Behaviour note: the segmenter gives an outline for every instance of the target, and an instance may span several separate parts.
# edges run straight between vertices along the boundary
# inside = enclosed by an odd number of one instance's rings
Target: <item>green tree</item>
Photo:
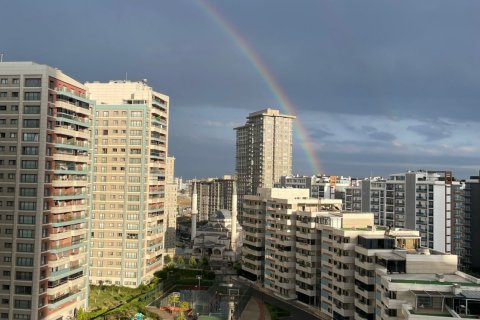
[[[203,256],[201,262],[201,266],[205,269],[209,269],[209,262],[207,258],[208,257]]]
[[[191,306],[190,305],[188,301],[180,301],[179,303],[179,307],[183,309],[187,309]]]
[[[176,293],[172,294],[171,294],[168,299],[170,305],[175,307],[176,305],[177,307],[180,301],[180,297],[179,294],[174,294]]]
[[[185,265],[185,262],[183,257],[181,256],[177,256],[176,258],[176,262],[177,266],[182,267]]]
[[[197,262],[194,256],[191,256],[189,260],[189,266],[192,268],[196,268],[197,266]]]
[[[170,255],[168,253],[164,258],[164,262],[167,266],[168,265],[172,262],[172,259]]]

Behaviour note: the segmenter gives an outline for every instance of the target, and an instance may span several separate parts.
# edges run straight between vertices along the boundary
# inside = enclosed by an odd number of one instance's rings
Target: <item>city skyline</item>
[[[475,16],[479,3],[467,1],[452,3],[445,1],[406,1],[390,4],[374,1],[340,3],[324,1],[306,2],[301,6],[286,2],[262,3],[205,1],[178,3],[162,2],[135,4],[123,1],[115,3],[86,1],[84,6],[73,7],[84,19],[73,20],[61,13],[74,6],[69,4],[29,2],[29,10],[22,10],[22,4],[5,3],[0,14],[2,29],[9,30],[18,25],[14,33],[8,33],[1,43],[5,61],[32,61],[57,67],[81,81],[123,79],[141,80],[147,77],[149,84],[172,97],[171,131],[171,152],[177,159],[176,175],[188,178],[224,175],[234,172],[235,135],[233,128],[243,123],[248,113],[270,107],[286,112],[277,92],[282,92],[292,103],[320,162],[322,173],[353,176],[386,175],[411,169],[452,170],[457,177],[465,178],[477,172],[480,149],[474,129],[480,113],[474,105],[479,99],[480,70],[476,60],[478,45],[471,40],[480,23]],[[307,159],[302,141],[294,134],[293,173],[316,174]],[[46,33],[57,34],[63,41],[53,41],[44,37]],[[61,30],[60,25],[68,25],[68,31]],[[39,25],[37,16],[46,16]],[[272,89],[272,79],[280,88]],[[73,47],[76,59],[70,59]],[[32,52],[31,47],[41,48]]]

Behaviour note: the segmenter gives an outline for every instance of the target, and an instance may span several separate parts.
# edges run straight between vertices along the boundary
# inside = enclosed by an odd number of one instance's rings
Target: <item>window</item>
[[[22,166],[21,164],[22,169],[37,169],[38,167],[38,161],[36,160],[22,160]]]
[[[20,309],[31,309],[31,301],[29,300],[21,300],[15,299],[14,307]]]
[[[104,117],[108,117],[109,116],[109,112],[108,111],[104,111],[103,114]]]
[[[4,262],[11,262],[12,260],[13,259],[9,256],[4,256],[4,260],[3,258]]]
[[[25,92],[24,95],[24,100],[30,100],[28,101],[35,100],[40,100],[41,97],[40,92]]]
[[[31,281],[33,278],[33,273],[31,272],[17,271],[16,274],[16,280],[20,280]]]
[[[12,81],[13,84],[20,84],[20,79],[18,78],[13,78]]]
[[[24,106],[24,114],[40,114],[40,106]]]
[[[34,238],[34,230],[24,229],[18,229],[18,230],[17,234],[19,238],[30,238],[30,239]]]
[[[37,175],[35,174],[22,174],[21,177],[21,182],[28,183],[36,183],[37,181]]]
[[[34,252],[34,244],[32,243],[18,243],[17,246],[17,251],[20,252]]]
[[[36,202],[32,202],[20,201],[19,204],[19,210],[33,211],[36,210]]]
[[[0,92],[0,98],[6,98],[7,96],[7,92]]]
[[[20,97],[19,96],[19,92],[15,91],[16,92],[11,92],[11,97],[16,98]]]
[[[31,224],[31,225],[35,224],[35,218],[36,217],[32,216],[19,215],[18,219],[18,223],[21,224]]]
[[[16,265],[19,266],[33,266],[33,258],[19,257],[17,257],[16,260]]]
[[[1,78],[0,80],[0,84],[8,84],[8,79],[6,78]]]
[[[29,78],[25,79],[25,87],[41,87],[41,79],[39,78]]]
[[[132,120],[130,123],[131,126],[137,127],[141,127],[143,125],[141,120]]]
[[[29,146],[27,147],[22,147],[22,154],[25,155],[38,155],[38,147],[35,147]]]
[[[131,116],[134,117],[142,117],[143,113],[142,111],[131,111]]]
[[[21,196],[25,196],[30,197],[35,196],[37,195],[36,188],[20,188],[20,194]]]
[[[23,122],[23,126],[26,128],[39,128],[40,124],[40,120],[36,119],[24,119]]]

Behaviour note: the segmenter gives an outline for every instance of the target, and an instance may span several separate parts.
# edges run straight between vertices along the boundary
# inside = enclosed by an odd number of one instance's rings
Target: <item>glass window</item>
[[[41,87],[41,79],[39,78],[29,78],[25,79],[25,87]]]
[[[24,100],[32,101],[33,100],[39,100],[41,99],[41,95],[40,92],[25,92],[24,95]]]

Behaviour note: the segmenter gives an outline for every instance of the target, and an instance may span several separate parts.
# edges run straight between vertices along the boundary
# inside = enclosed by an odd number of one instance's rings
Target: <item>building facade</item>
[[[175,158],[171,156],[167,156],[166,163],[166,174],[165,197],[165,215],[166,219],[165,224],[166,229],[165,232],[165,243],[164,245],[166,253],[170,255],[171,257],[175,255],[176,241],[176,228],[178,208],[177,203],[177,195],[178,185],[175,181],[174,176],[174,170]]]
[[[475,249],[475,244],[480,243],[480,233],[475,232],[480,224],[480,174],[477,176],[472,176],[467,180],[465,181],[464,200],[464,211],[463,209],[464,216],[460,218],[461,222],[459,223],[458,232],[456,232],[455,236],[463,239],[463,243],[458,244],[462,252],[461,256],[463,257],[461,263],[464,270],[470,270],[480,274],[480,252]]]
[[[386,225],[385,214],[385,190],[386,184],[384,179],[376,177],[374,178],[368,178],[361,180],[356,180],[351,186],[346,188],[344,202],[344,210],[351,212],[370,212],[374,213],[374,219],[375,225]]]
[[[86,88],[80,83],[54,68],[29,62],[1,62],[0,67],[0,251],[1,258],[0,271],[0,319],[65,319],[75,316],[78,310],[87,306],[88,296],[88,254],[89,182],[92,102],[86,94]]]
[[[249,114],[246,124],[240,127],[235,128],[236,132],[236,171],[240,205],[244,195],[249,195],[256,194],[257,188],[273,188],[275,182],[279,182],[282,176],[292,175],[292,133],[294,116],[281,114],[278,110],[270,109],[267,109]]]
[[[163,267],[165,225],[166,221],[165,211],[166,159],[168,148],[168,131],[169,97],[154,91],[145,81],[111,81],[107,83],[94,82],[85,84],[96,103],[94,114],[94,164],[92,205],[90,283],[95,284],[110,284],[135,287],[152,279],[154,272]]]
[[[226,175],[221,178],[207,178],[198,180],[196,179],[191,181],[190,184],[196,183],[197,187],[197,195],[198,221],[208,221],[210,214],[223,209],[231,211],[232,209],[232,204],[233,186],[235,182],[235,178],[228,175]]]

